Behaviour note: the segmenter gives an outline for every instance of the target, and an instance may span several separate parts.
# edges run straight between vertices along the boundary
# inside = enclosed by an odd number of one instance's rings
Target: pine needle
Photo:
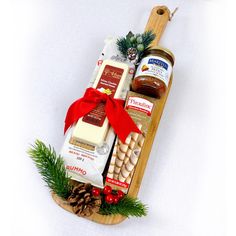
[[[147,31],[142,34],[142,35],[144,47],[145,49],[148,48],[148,47],[153,40],[154,40],[156,35],[153,33],[151,32],[153,31]]]
[[[126,38],[121,38],[117,40],[117,43],[118,49],[125,58],[127,55],[127,50],[128,50],[130,46],[129,45],[129,41],[126,40]]]
[[[49,144],[49,147],[45,147],[47,146],[42,142],[38,140],[36,140],[34,145],[28,150],[28,153],[33,160],[39,172],[42,176],[42,179],[46,182],[48,187],[59,196],[63,198],[67,198],[70,194],[71,190],[70,179],[67,174],[65,168],[63,159],[59,155],[58,158],[55,151]]]
[[[132,216],[139,217],[146,216],[147,214],[147,206],[142,203],[141,201],[136,198],[132,198],[128,196],[125,196],[123,199],[118,202],[118,204],[109,204],[104,201],[101,206],[100,209],[99,213],[105,215],[112,215],[119,214],[127,217]]]

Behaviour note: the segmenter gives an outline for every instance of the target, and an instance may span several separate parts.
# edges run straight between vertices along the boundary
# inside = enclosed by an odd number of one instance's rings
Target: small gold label
[[[71,136],[69,143],[71,144],[82,148],[85,149],[92,151],[93,151],[95,150],[95,146],[85,143],[84,143],[80,141],[75,138],[72,138]]]

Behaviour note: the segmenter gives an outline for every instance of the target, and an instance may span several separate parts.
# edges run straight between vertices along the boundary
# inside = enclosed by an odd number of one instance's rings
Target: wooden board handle
[[[150,47],[157,46],[162,35],[169,20],[171,14],[169,9],[165,6],[157,6],[153,8],[149,17],[145,30],[146,31],[152,30],[156,35],[156,37],[152,43],[151,43]]]

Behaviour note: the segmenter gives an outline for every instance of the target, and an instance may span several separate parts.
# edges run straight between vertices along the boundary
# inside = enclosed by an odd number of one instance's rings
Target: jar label
[[[170,78],[172,71],[172,67],[171,63],[167,60],[163,58],[158,56],[154,56],[150,55],[142,59],[141,63],[140,64],[137,69],[135,77],[142,76],[150,76],[158,79],[164,82],[166,86],[168,86]]]

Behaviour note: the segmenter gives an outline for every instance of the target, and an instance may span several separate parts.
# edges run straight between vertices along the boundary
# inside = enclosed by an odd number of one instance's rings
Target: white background
[[[154,1],[116,1],[112,0],[94,1],[71,0],[63,1],[49,0],[23,1],[8,1],[1,10],[1,24],[4,35],[1,39],[1,82],[1,107],[4,112],[1,119],[2,167],[1,202],[4,209],[4,218],[9,217],[8,224],[4,224],[7,231],[1,235],[55,235],[59,236],[70,235],[115,235],[203,236],[220,236],[225,235],[226,200],[225,195],[225,173],[224,130],[225,92],[224,37],[222,19],[225,13],[222,2],[210,0]],[[124,35],[130,30],[136,33],[142,32],[144,28],[151,10],[156,4],[165,4],[172,10],[178,5],[179,9],[173,19],[168,25],[160,44],[172,50],[176,57],[173,85],[157,133],[138,197],[149,206],[148,216],[139,219],[131,218],[118,225],[110,226],[100,225],[75,216],[58,207],[51,198],[33,163],[26,153],[30,143],[39,138],[59,151],[64,139],[63,132],[64,118],[68,107],[75,99],[82,96],[106,37],[110,35]]]

